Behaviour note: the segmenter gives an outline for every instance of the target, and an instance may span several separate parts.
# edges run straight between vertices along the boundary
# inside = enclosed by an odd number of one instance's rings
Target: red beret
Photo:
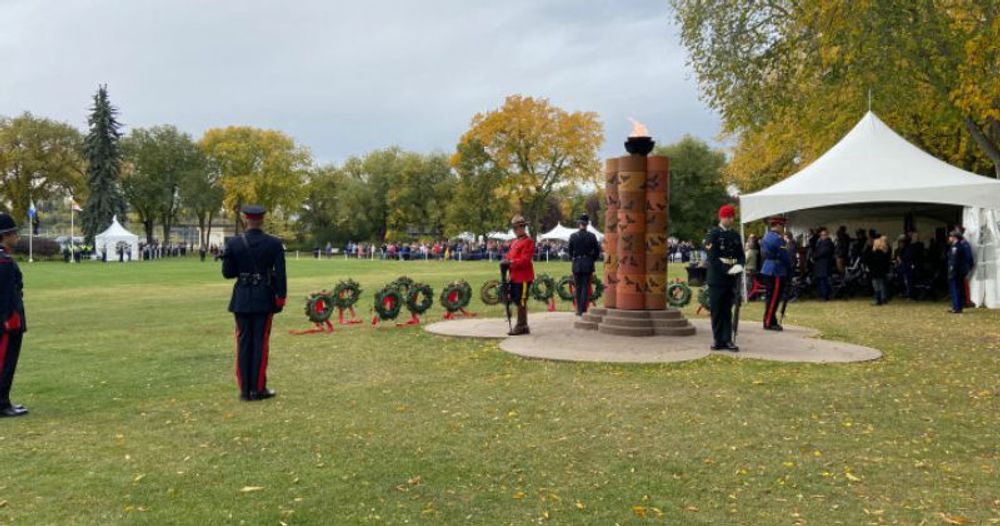
[[[718,212],[719,219],[730,217],[730,218],[735,217],[735,206],[728,204],[724,204],[726,205],[721,206]]]

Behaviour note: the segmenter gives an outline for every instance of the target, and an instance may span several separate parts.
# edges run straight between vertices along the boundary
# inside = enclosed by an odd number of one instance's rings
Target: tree
[[[478,142],[489,159],[505,176],[498,190],[517,203],[522,214],[534,225],[530,232],[536,237],[550,196],[557,187],[570,183],[596,182],[600,171],[598,163],[597,152],[603,140],[603,128],[594,112],[568,112],[550,104],[548,100],[516,95],[508,97],[501,108],[474,116],[469,130],[461,137],[459,144]],[[459,163],[467,149],[459,148],[456,159]]]
[[[683,240],[700,240],[710,226],[717,222],[717,209],[728,200],[723,171],[726,164],[726,158],[723,152],[711,149],[704,141],[686,136],[676,143],[657,147],[653,154],[669,156],[670,160],[670,183],[669,234]]]
[[[445,214],[445,233],[452,236],[467,232],[485,237],[489,232],[506,230],[510,215],[511,203],[505,192],[500,189],[506,174],[492,162],[479,142],[473,140],[458,145],[458,152],[452,157],[451,162],[457,173],[457,181]]]
[[[153,243],[153,220],[159,220],[163,228],[162,243],[169,243],[170,231],[180,208],[180,186],[189,178],[189,173],[200,169],[203,165],[200,152],[189,135],[178,131],[174,126],[166,126],[133,129],[121,144],[125,166],[123,181],[123,192],[131,207],[140,217],[148,242]]]
[[[84,164],[80,152],[83,138],[79,131],[69,125],[25,113],[15,118],[0,118],[0,204],[0,208],[8,212],[19,222],[26,221],[30,202],[78,195],[83,187]]]
[[[343,173],[332,165],[328,165],[316,168],[310,172],[300,213],[299,227],[301,237],[310,239],[317,246],[332,240],[343,241],[348,239],[350,234],[344,227],[341,212],[342,207],[352,206],[343,200],[345,179]]]
[[[880,116],[904,136],[936,156],[973,171],[1000,175],[1000,53],[996,44],[1000,35],[1000,3],[974,0],[890,0],[848,3],[817,0],[671,0],[706,102],[722,115],[724,132],[738,139],[728,174],[745,191],[755,190],[783,178],[827,151],[867,110],[869,88]]]
[[[311,155],[307,149],[296,146],[292,139],[279,131],[258,129],[246,126],[209,129],[198,143],[206,158],[208,169],[213,172],[212,177],[220,180],[224,193],[224,206],[233,213],[237,233],[241,231],[240,210],[244,204],[259,204],[271,209],[285,208],[298,209],[303,191],[302,184],[306,173],[311,164]]]
[[[419,234],[440,234],[444,227],[444,210],[455,181],[447,157],[440,154],[423,155],[412,152],[404,152],[399,158],[396,168],[395,183],[390,188],[386,196],[386,202],[389,213],[387,220],[388,229],[395,232],[411,232]]]
[[[179,188],[180,198],[183,208],[196,218],[201,232],[200,245],[208,247],[214,217],[223,209],[224,191],[217,173],[207,169],[206,161],[203,154],[199,152],[195,165],[192,169],[183,173],[183,178]]]
[[[121,136],[120,125],[116,118],[118,111],[109,101],[106,85],[101,85],[94,97],[94,104],[88,121],[89,131],[84,141],[84,155],[87,162],[86,181],[89,192],[81,217],[83,231],[88,243],[93,243],[94,237],[110,224],[114,216],[120,216],[124,221],[126,208],[120,182],[121,160],[119,145]]]

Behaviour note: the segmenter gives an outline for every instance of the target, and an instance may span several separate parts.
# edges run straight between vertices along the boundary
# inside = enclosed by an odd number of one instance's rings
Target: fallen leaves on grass
[[[944,523],[955,525],[962,525],[967,524],[971,521],[967,517],[960,515],[950,515],[942,512],[938,515]]]
[[[260,486],[243,486],[239,491],[239,492],[244,493],[248,493],[261,491],[265,489],[264,487]]]

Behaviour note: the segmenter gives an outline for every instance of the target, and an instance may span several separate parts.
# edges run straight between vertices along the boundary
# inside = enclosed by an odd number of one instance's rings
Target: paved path
[[[700,318],[690,320],[697,330],[696,336],[680,337],[663,336],[641,337],[616,336],[573,328],[574,317],[571,313],[557,312],[553,313],[532,313],[529,318],[532,335],[507,338],[507,320],[500,318],[475,318],[440,322],[425,326],[428,332],[445,336],[504,340],[499,344],[502,350],[528,358],[568,361],[644,363],[678,362],[697,359],[713,354],[741,359],[761,359],[785,362],[838,363],[878,360],[883,355],[878,350],[851,344],[816,338],[817,330],[786,325],[783,332],[764,331],[759,324],[742,323],[738,337],[740,353],[710,352],[711,334],[708,319]]]

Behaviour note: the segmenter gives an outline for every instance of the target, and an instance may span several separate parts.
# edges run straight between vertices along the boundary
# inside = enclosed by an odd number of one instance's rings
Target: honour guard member
[[[527,234],[527,222],[521,215],[516,215],[510,222],[516,237],[500,265],[510,271],[510,301],[516,304],[517,312],[517,322],[508,335],[523,335],[530,334],[527,318],[527,303],[529,294],[534,278],[534,273],[532,260],[534,253],[534,242]]]
[[[770,229],[761,242],[761,251],[764,262],[759,274],[763,277],[766,289],[766,300],[763,324],[764,329],[779,331],[783,330],[777,319],[780,305],[786,291],[792,268],[791,257],[784,238],[786,218],[781,215],[768,218]]]
[[[282,311],[286,301],[287,289],[284,250],[282,243],[279,239],[263,232],[262,225],[266,210],[261,206],[249,205],[242,208],[246,233],[227,240],[223,260],[222,274],[226,279],[236,279],[228,311],[234,313],[236,325],[237,357],[237,377],[241,393],[241,399],[245,401],[262,400],[275,396],[275,391],[268,389],[266,383],[269,348],[269,340],[273,315]]]
[[[568,251],[572,261],[572,271],[574,279],[574,291],[576,306],[576,315],[580,316],[587,311],[590,300],[590,290],[595,269],[595,263],[600,257],[601,248],[596,236],[588,230],[589,218],[587,214],[582,214],[578,220],[579,230],[571,235],[569,239]]]
[[[714,342],[710,349],[738,352],[738,348],[733,342],[733,307],[741,282],[740,278],[745,264],[745,257],[741,236],[733,228],[735,208],[727,203],[718,210],[719,224],[710,231],[707,239],[708,265],[707,282],[709,289],[709,304]]]
[[[0,214],[0,417],[13,417],[26,415],[28,411],[25,407],[11,403],[10,396],[13,380],[20,353],[23,335],[26,330],[25,311],[23,301],[23,282],[22,275],[17,264],[12,257],[13,251],[18,238],[17,227],[13,219],[8,214]]]

